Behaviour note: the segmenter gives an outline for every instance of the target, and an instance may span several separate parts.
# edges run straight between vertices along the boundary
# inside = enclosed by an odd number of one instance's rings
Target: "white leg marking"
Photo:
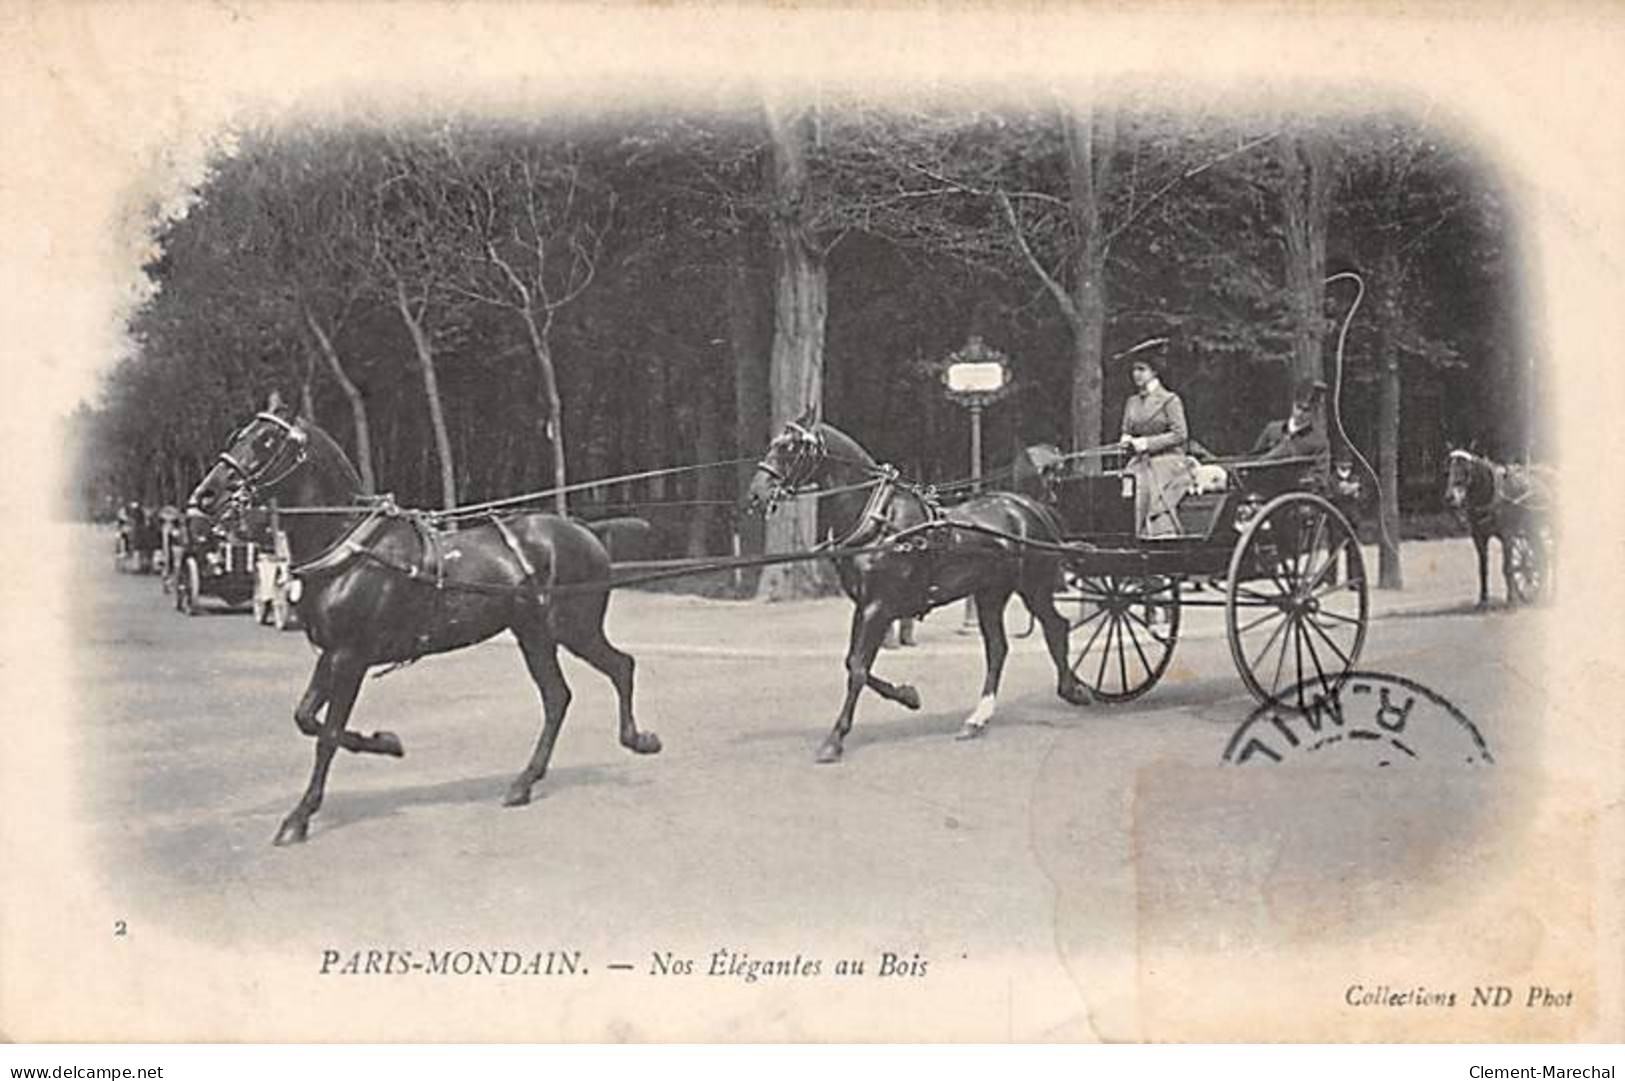
[[[975,708],[966,719],[964,723],[969,727],[980,728],[990,721],[994,715],[996,704],[996,696],[992,694],[986,694],[980,698]]]

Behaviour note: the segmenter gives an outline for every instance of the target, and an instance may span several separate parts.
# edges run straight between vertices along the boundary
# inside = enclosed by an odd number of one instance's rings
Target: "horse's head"
[[[1481,461],[1478,457],[1469,451],[1461,449],[1452,449],[1449,454],[1444,496],[1445,505],[1456,512],[1467,510],[1476,465]]]
[[[1449,455],[1449,464],[1445,471],[1445,506],[1452,510],[1464,510],[1467,506],[1467,481],[1472,481],[1472,455],[1463,450],[1450,450]]]
[[[764,456],[755,466],[755,474],[742,501],[742,508],[749,513],[764,509],[770,510],[781,501],[814,481],[825,463],[827,446],[822,427],[809,411],[799,418],[786,424],[785,428],[771,441]]]
[[[224,525],[239,517],[251,506],[271,496],[307,463],[309,436],[298,422],[284,414],[288,412],[274,396],[266,411],[259,413],[234,434],[208,473],[190,495],[187,507],[189,516],[201,516],[214,526]]]

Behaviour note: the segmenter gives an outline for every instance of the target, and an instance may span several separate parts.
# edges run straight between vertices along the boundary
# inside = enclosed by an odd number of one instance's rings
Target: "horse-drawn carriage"
[[[167,585],[174,593],[176,611],[189,616],[197,615],[205,598],[214,598],[232,609],[248,605],[255,597],[260,553],[269,548],[269,537],[260,529],[248,528],[218,529],[196,519],[184,523],[175,541],[172,570]]]
[[[1479,585],[1478,606],[1488,605],[1488,545],[1491,537],[1501,540],[1502,567],[1508,604],[1532,604],[1549,596],[1554,587],[1555,536],[1552,525],[1557,479],[1551,468],[1533,465],[1501,464],[1464,449],[1451,451],[1444,501],[1465,521],[1476,549]]]
[[[1072,624],[1071,670],[1096,697],[1112,703],[1131,700],[1151,689],[1169,668],[1185,608],[1222,608],[1231,655],[1244,684],[1261,701],[1285,695],[1302,705],[1334,690],[1353,667],[1363,645],[1368,615],[1367,585],[1357,534],[1343,514],[1324,496],[1323,464],[1311,456],[1266,460],[1231,460],[1210,464],[1208,490],[1183,497],[1174,510],[1181,529],[1173,536],[1146,538],[1135,533],[1134,476],[1123,468],[1099,468],[1051,477],[1047,486],[1066,541],[1061,560],[1064,588],[1055,601]]]

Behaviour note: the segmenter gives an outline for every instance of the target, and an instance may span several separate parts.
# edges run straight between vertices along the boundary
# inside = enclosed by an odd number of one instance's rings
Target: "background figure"
[[[1137,392],[1125,401],[1121,443],[1132,455],[1125,469],[1135,480],[1136,523],[1139,536],[1149,538],[1175,536],[1183,531],[1177,515],[1177,504],[1190,489],[1193,480],[1190,460],[1186,453],[1188,432],[1182,399],[1162,385],[1157,366],[1159,362],[1142,351],[1167,344],[1165,339],[1145,343],[1128,352],[1136,354],[1131,373]]]

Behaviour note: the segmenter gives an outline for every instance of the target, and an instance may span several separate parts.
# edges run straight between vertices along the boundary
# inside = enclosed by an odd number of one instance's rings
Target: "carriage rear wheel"
[[[1142,695],[1157,683],[1169,665],[1177,639],[1180,619],[1179,579],[1162,576],[1134,577],[1068,574],[1072,602],[1077,605],[1072,617],[1074,646],[1071,672],[1100,700],[1113,703],[1129,701]]]
[[[1304,709],[1332,695],[1355,667],[1364,641],[1368,618],[1367,586],[1359,540],[1346,518],[1325,499],[1306,492],[1290,492],[1267,503],[1244,530],[1231,558],[1225,611],[1227,635],[1236,668],[1247,687],[1260,701],[1277,701]]]
[[[1540,536],[1523,529],[1506,538],[1504,556],[1507,562],[1508,577],[1520,603],[1533,604],[1545,598],[1549,585],[1547,558],[1548,547]]]

